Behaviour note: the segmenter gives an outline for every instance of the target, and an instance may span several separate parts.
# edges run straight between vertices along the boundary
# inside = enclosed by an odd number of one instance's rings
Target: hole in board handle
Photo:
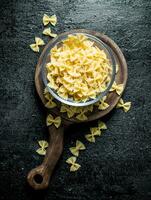
[[[35,183],[40,184],[43,182],[43,178],[40,174],[36,174],[34,177],[34,179]]]

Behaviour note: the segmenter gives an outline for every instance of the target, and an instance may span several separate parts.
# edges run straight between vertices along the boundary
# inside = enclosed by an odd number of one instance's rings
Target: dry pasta
[[[40,148],[35,151],[40,155],[45,155],[46,153],[46,149],[48,146],[48,142],[44,140],[40,140],[39,142],[38,140],[38,143],[40,147]]]
[[[85,150],[86,149],[85,145],[80,141],[78,139],[76,142],[76,146],[74,147],[70,147],[69,149],[71,153],[75,156],[79,156],[79,151],[81,150]]]
[[[35,43],[30,45],[30,48],[35,52],[39,52],[39,46],[41,46],[45,44],[43,40],[41,38],[37,37],[35,37]]]
[[[43,34],[51,37],[56,37],[58,35],[54,33],[52,33],[50,28],[46,28],[45,30],[44,28]]]
[[[57,18],[56,15],[49,16],[45,14],[44,14],[43,18],[43,22],[44,26],[48,25],[50,23],[54,26],[55,26],[57,22]]]
[[[130,110],[131,106],[131,102],[124,102],[122,98],[121,98],[118,103],[116,107],[117,108],[123,108],[124,112],[128,112]]]
[[[95,99],[98,94],[102,91],[106,89],[107,86],[110,81],[110,77],[112,70],[111,64],[104,51],[99,49],[99,48],[83,34],[78,34],[74,35],[69,35],[67,39],[63,40],[62,45],[60,46],[56,46],[51,50],[50,55],[50,62],[46,64],[47,72],[48,86],[56,91],[61,98],[66,99],[70,98],[77,102],[82,101],[84,102],[90,99]]]
[[[61,124],[61,117],[59,116],[55,118],[50,114],[47,116],[46,122],[47,126],[49,126],[53,124],[55,124],[53,125],[57,128],[59,128]]]
[[[66,164],[67,163],[71,165],[70,170],[70,172],[73,172],[78,170],[81,166],[80,164],[76,163],[76,160],[77,158],[73,156],[69,158],[66,160]]]

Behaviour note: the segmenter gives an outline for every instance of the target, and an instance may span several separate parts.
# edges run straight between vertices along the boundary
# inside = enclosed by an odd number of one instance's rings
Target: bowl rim
[[[111,88],[115,80],[116,70],[116,61],[114,57],[114,54],[111,48],[99,38],[91,34],[86,32],[82,32],[79,30],[72,30],[72,31],[61,33],[63,34],[60,34],[49,43],[48,44],[46,50],[42,59],[41,66],[40,65],[41,77],[43,82],[49,93],[58,101],[67,105],[78,107],[82,107],[86,106],[91,105],[97,102],[105,96],[106,96],[109,91]],[[47,76],[45,72],[45,69],[47,62],[46,62],[48,54],[50,54],[50,50],[56,45],[69,36],[67,35],[75,35],[78,34],[83,34],[87,36],[88,38],[92,39],[104,47],[102,48],[105,49],[107,51],[111,61],[112,65],[112,71],[111,80],[106,90],[97,95],[98,96],[94,99],[91,99],[85,102],[77,102],[73,100],[72,101],[68,99],[64,99],[57,94],[53,89],[48,86]]]

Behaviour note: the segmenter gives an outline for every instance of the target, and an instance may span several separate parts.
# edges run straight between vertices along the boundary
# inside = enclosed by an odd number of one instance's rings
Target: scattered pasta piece
[[[45,14],[44,14],[43,18],[43,22],[44,26],[48,25],[50,23],[54,26],[55,26],[57,22],[57,18],[56,15],[49,16]]]
[[[123,91],[123,84],[116,84],[116,82],[114,82],[111,89],[109,90],[112,91],[117,91],[115,92],[119,95],[121,95],[121,94]]]
[[[45,155],[46,153],[46,149],[45,149],[40,148],[35,151],[40,155]]]
[[[50,114],[47,116],[46,122],[47,126],[49,126],[53,124],[54,124],[56,128],[60,128],[59,127],[61,124],[61,117],[59,117],[59,116],[55,118]]]
[[[90,134],[86,134],[85,137],[88,141],[94,143],[95,142],[95,138],[94,135]]]
[[[85,115],[85,111],[81,111],[76,117],[78,120],[83,121],[87,120],[89,118]]]
[[[104,130],[108,128],[107,127],[105,123],[101,121],[99,121],[98,124],[98,126],[100,130]]]
[[[95,136],[100,136],[101,135],[101,131],[100,128],[96,127],[92,128],[90,128],[90,130],[91,134],[89,134],[85,135],[85,138],[90,142],[94,143],[95,141]]]
[[[56,91],[61,98],[73,100],[77,102],[85,102],[91,99],[95,99],[98,94],[103,91],[107,88],[110,81],[110,77],[112,73],[112,69],[110,61],[107,57],[106,53],[102,50],[95,46],[93,42],[88,39],[84,34],[76,34],[74,35],[70,35],[62,41],[61,45],[56,46],[51,49],[50,56],[50,62],[46,66],[47,72],[48,86]],[[85,120],[87,118],[82,114],[77,117],[81,120]],[[51,33],[49,29],[45,29],[47,34]],[[94,107],[89,107],[91,111]]]
[[[82,111],[86,112],[85,108],[84,110],[83,107],[74,107],[75,109],[75,113],[81,113]]]
[[[73,115],[76,113],[77,113],[77,107],[73,106],[70,106],[70,110],[72,111]]]
[[[109,104],[105,102],[102,101],[99,106],[98,109],[101,110],[106,110],[109,106]]]
[[[124,112],[128,112],[130,110],[131,106],[131,102],[125,102],[125,104],[122,98],[121,98],[118,103],[116,107],[117,108],[123,108]]]
[[[34,52],[39,52],[39,46],[36,44],[31,44],[30,47]]]
[[[34,52],[39,52],[39,46],[41,46],[45,44],[43,40],[41,38],[37,37],[35,37],[35,44],[31,44],[30,47]]]
[[[39,146],[43,148],[47,148],[48,146],[48,142],[44,140],[39,140],[41,141],[38,141]]]
[[[65,111],[67,114],[68,118],[69,118],[73,117],[74,113],[70,106],[66,105],[62,105],[60,109],[60,112],[64,113]]]
[[[90,131],[93,136],[100,136],[101,135],[101,131],[100,128],[96,127],[92,127],[94,128],[90,128]]]
[[[41,38],[37,37],[35,37],[35,41],[37,45],[41,46],[45,44],[43,40]]]
[[[58,35],[53,33],[52,33],[50,28],[46,28],[45,30],[44,28],[43,34],[51,37],[56,37]]]
[[[69,148],[71,152],[74,156],[79,156],[79,150],[85,150],[86,149],[85,146],[81,141],[77,140],[76,142],[76,146],[74,147]]]
[[[39,142],[38,140],[38,143],[41,148],[37,149],[36,152],[40,155],[45,155],[46,153],[46,149],[48,146],[48,142],[44,140],[40,140]]]
[[[81,164],[80,166],[77,162],[76,164],[76,160],[77,158],[73,156],[69,158],[66,160],[66,164],[67,163],[71,165],[70,170],[70,172],[73,172],[78,170],[81,166]]]
[[[106,98],[106,96],[104,97],[100,100],[100,103],[98,107],[99,110],[104,110],[108,108],[109,106],[109,104],[105,102]]]
[[[47,100],[47,104],[46,102],[45,107],[50,109],[55,107],[58,105],[53,101],[53,97],[48,93],[47,93],[44,95],[46,100]]]

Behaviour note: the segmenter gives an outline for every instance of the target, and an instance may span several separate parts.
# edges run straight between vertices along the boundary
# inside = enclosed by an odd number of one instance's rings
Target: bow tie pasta
[[[61,98],[65,99],[71,99],[75,101],[79,102],[83,101],[84,102],[90,99],[95,99],[98,94],[106,89],[110,81],[112,70],[111,64],[105,52],[99,48],[83,34],[78,34],[74,35],[69,35],[67,39],[63,40],[61,45],[56,46],[51,50],[50,55],[50,62],[46,64],[47,72],[48,86],[56,91]]]

